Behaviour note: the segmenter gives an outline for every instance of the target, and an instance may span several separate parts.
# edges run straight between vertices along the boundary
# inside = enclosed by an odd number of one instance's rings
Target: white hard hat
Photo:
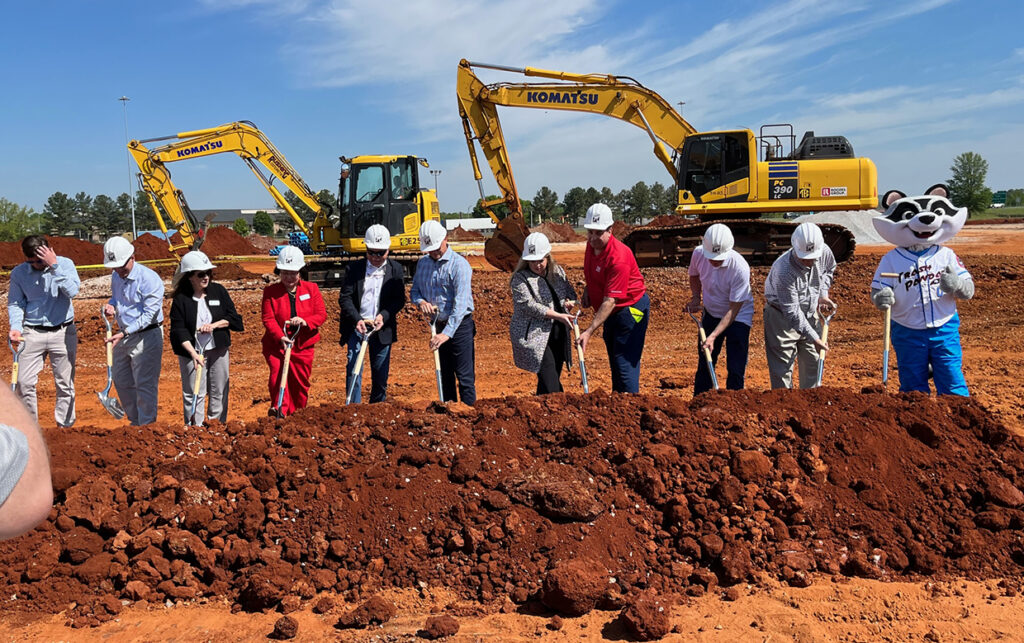
[[[384,226],[379,224],[374,224],[367,229],[364,237],[366,248],[373,250],[386,250],[390,249],[391,239],[388,229]]]
[[[420,250],[423,252],[430,252],[438,249],[441,245],[442,241],[446,238],[447,232],[445,228],[436,220],[428,220],[422,224],[419,230]]]
[[[196,271],[201,271],[210,270],[216,267],[211,262],[207,255],[200,251],[191,251],[184,255],[180,263],[180,273],[186,273]]]
[[[535,232],[527,236],[524,243],[522,258],[525,261],[538,261],[543,259],[551,253],[551,244],[548,238],[543,233]]]
[[[803,259],[817,259],[822,255],[825,245],[823,235],[819,227],[815,224],[811,222],[804,222],[799,225],[793,233],[791,237],[791,245],[798,258]]]
[[[725,224],[717,223],[710,226],[704,233],[701,249],[706,258],[710,260],[723,260],[732,249],[734,245],[734,238],[730,229]]]
[[[282,248],[278,256],[275,267],[279,270],[299,271],[305,265],[304,255],[301,250],[294,246],[289,245]]]
[[[606,204],[600,203],[596,203],[589,207],[586,213],[584,225],[584,229],[604,231],[611,227],[614,221],[611,209]]]
[[[107,240],[104,245],[104,261],[103,265],[107,268],[119,268],[125,265],[129,259],[133,256],[135,250],[133,245],[123,237],[117,236]]]

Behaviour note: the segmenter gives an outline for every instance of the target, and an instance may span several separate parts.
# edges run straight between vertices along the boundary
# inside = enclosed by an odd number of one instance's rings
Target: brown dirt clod
[[[442,614],[442,615],[428,617],[422,629],[418,632],[418,636],[431,640],[441,639],[446,637],[453,636],[458,633],[460,626],[459,622],[453,617],[449,615]]]

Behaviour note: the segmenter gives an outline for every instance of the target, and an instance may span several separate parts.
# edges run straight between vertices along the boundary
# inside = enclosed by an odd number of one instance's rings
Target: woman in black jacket
[[[206,416],[205,401],[209,397],[209,417],[224,422],[228,413],[230,331],[240,332],[244,330],[242,322],[226,289],[221,285],[212,281],[212,265],[208,257],[200,251],[191,251],[183,257],[175,278],[170,315],[170,335],[172,350],[178,356],[183,388],[183,412],[186,424],[195,426],[202,425]],[[198,391],[194,390],[196,369],[203,366]]]

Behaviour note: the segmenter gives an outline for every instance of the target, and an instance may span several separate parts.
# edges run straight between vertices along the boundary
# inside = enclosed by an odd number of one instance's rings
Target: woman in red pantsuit
[[[306,406],[316,342],[320,339],[318,329],[326,320],[326,310],[320,291],[315,284],[301,279],[299,270],[306,265],[302,253],[297,247],[287,246],[281,250],[276,263],[275,271],[279,276],[279,281],[266,287],[263,292],[262,305],[262,319],[266,331],[262,339],[263,354],[270,369],[268,384],[271,398],[271,416],[274,412],[279,392],[281,372],[286,347],[291,343],[290,367],[280,411],[286,416]],[[289,335],[293,333],[296,325],[301,327],[293,341],[288,339],[284,329],[286,322],[289,326]]]

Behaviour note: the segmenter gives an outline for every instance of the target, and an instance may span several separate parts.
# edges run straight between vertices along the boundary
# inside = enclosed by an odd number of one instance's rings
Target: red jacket
[[[284,334],[283,329],[284,322],[291,318],[291,309],[287,290],[279,281],[264,288],[262,302],[262,320],[266,331],[262,339],[264,351],[280,352],[284,350],[280,341]],[[296,315],[303,318],[307,324],[298,334],[293,350],[298,351],[311,347],[320,339],[318,329],[326,320],[326,310],[320,291],[316,284],[306,281],[300,281],[296,290]]]

